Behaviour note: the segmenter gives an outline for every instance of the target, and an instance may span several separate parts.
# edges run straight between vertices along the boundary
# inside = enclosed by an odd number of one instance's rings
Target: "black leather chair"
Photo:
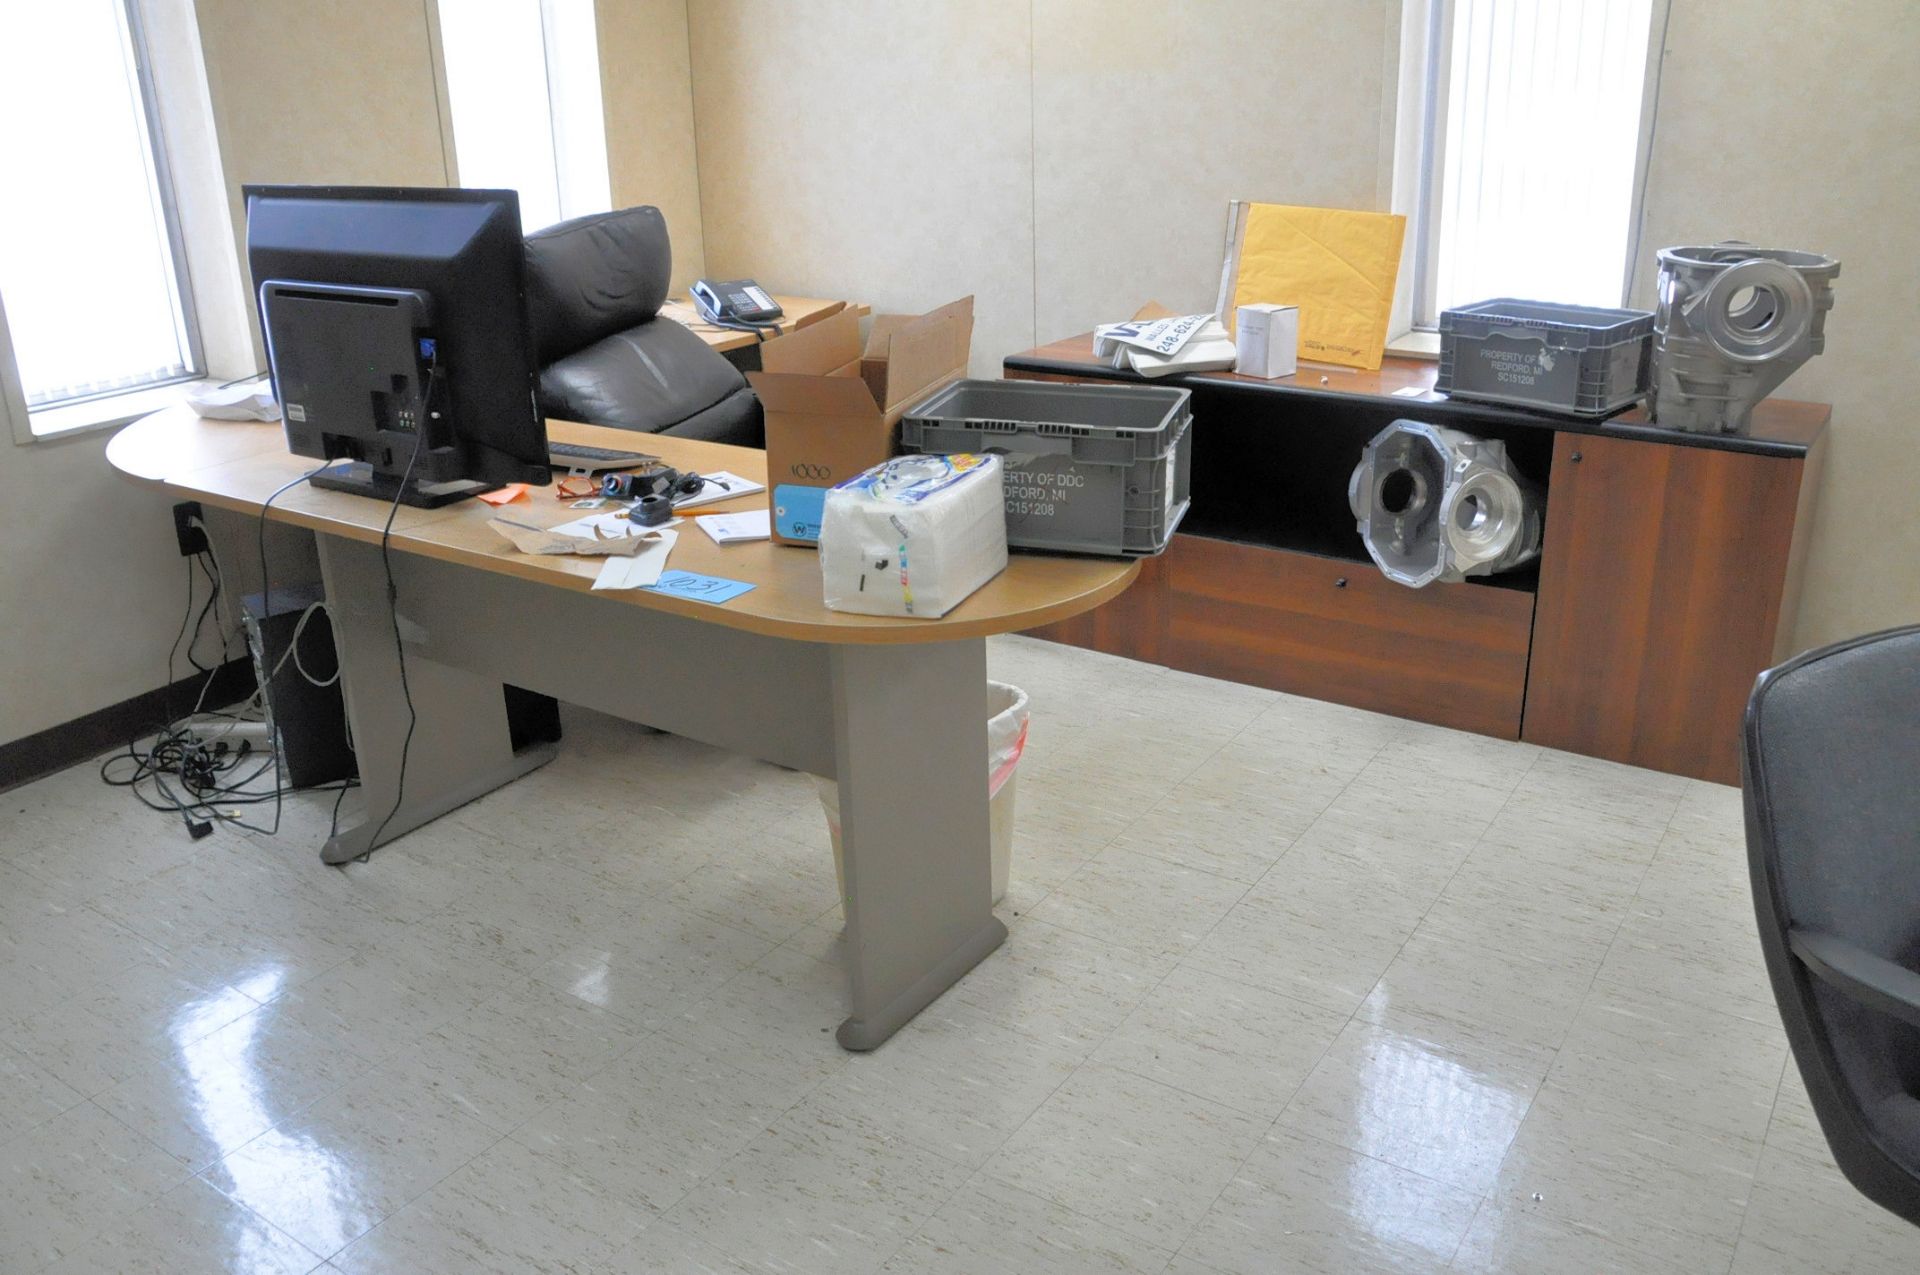
[[[656,207],[644,206],[571,219],[526,236],[527,287],[530,318],[540,365],[539,402],[544,415],[651,433],[663,433],[758,447],[764,444],[760,405],[741,372],[682,324],[656,316],[667,295],[672,253],[664,219]]]
[[[1803,655],[1761,676],[1749,703],[1745,722],[1744,791],[1750,870],[1763,953],[1796,1062],[1837,1165],[1864,1195],[1918,1226],[1920,1222],[1920,626],[1862,637]]]

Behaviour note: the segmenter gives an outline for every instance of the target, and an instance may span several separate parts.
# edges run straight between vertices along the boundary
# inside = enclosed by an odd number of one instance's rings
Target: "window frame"
[[[1402,0],[1398,92],[1394,122],[1392,210],[1407,217],[1406,242],[1392,316],[1390,343],[1400,343],[1403,352],[1437,353],[1438,248],[1444,153],[1451,102],[1452,43],[1457,0]],[[1645,223],[1648,171],[1658,111],[1659,88],[1672,0],[1652,0],[1630,207],[1628,245],[1617,306],[1627,304],[1635,280]]]
[[[186,369],[178,374],[39,404],[28,404],[3,311],[0,315],[0,399],[17,443],[40,441],[124,421],[129,415],[117,401],[139,395],[138,404],[150,404],[156,391],[205,379],[207,367],[189,261],[155,83],[141,0],[116,0],[123,46],[132,68],[146,144],[145,157],[161,216],[169,268],[167,277],[185,347]]]
[[[604,75],[599,73],[592,96],[570,94],[558,84],[554,73],[561,27],[570,19],[555,0],[533,0],[541,26],[540,66],[545,89],[546,127],[554,156],[553,189],[560,222],[612,209],[612,155],[606,139],[606,93]],[[440,115],[443,162],[450,186],[463,186],[468,180],[460,174],[457,133],[441,14],[445,0],[430,0],[426,7],[437,102]],[[586,119],[587,101],[592,102],[592,135],[598,147],[598,180],[591,181],[593,189],[586,208],[577,202],[585,185],[572,167],[583,154],[565,129],[568,118]],[[585,1],[572,18],[584,18],[592,31],[595,72],[601,72],[599,14],[590,0]],[[522,225],[526,233],[545,227]]]
[[[569,13],[565,0],[540,0],[543,70],[547,83],[548,123],[555,159],[555,181],[561,220],[612,210],[611,153],[606,138],[606,102],[604,78],[600,64],[599,17],[593,0],[574,0]],[[564,28],[582,22],[591,35],[593,80],[590,94],[570,89],[568,77],[556,75],[556,66],[564,60]],[[590,136],[579,135],[568,123],[589,126]],[[597,167],[591,147],[581,148],[582,141],[597,145]],[[589,172],[578,167],[584,157]]]
[[[14,356],[4,304],[4,298],[0,298],[0,415],[6,418],[11,434],[17,444],[27,444],[49,435],[34,435]]]

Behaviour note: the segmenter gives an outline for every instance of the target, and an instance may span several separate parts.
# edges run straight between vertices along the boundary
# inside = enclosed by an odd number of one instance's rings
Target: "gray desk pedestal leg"
[[[852,1014],[839,1028],[837,1040],[849,1051],[875,1049],[1005,939],[1007,928],[992,914],[986,757],[986,664],[983,640],[909,646],[835,646],[831,652],[836,764],[847,900],[846,937],[851,969]]]
[[[348,862],[371,850],[373,835],[385,819],[382,845],[546,763],[556,752],[550,744],[512,751],[502,684],[431,660],[431,633],[408,615],[406,583],[400,589],[400,630],[406,646],[406,692],[404,696],[379,546],[322,535],[317,540],[333,633],[343,672],[342,681],[361,781],[361,817],[328,840],[320,856],[328,865]],[[408,729],[407,694],[417,715],[401,792],[399,767]],[[395,554],[396,572],[411,567],[403,555]]]

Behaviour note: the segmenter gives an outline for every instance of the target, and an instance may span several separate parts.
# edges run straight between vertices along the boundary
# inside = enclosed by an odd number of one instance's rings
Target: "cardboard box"
[[[762,370],[748,376],[764,407],[772,539],[780,543],[812,546],[817,542],[827,489],[887,459],[898,450],[899,419],[910,404],[946,381],[965,375],[970,351],[973,297],[967,297],[920,316],[876,315],[864,346],[860,339],[858,316],[844,312],[760,346]]]
[[[1299,314],[1297,307],[1262,303],[1239,306],[1236,313],[1236,371],[1245,375],[1273,379],[1294,374],[1297,369]]]

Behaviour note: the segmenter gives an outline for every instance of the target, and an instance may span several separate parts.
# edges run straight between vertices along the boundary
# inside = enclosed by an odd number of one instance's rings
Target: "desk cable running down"
[[[274,501],[294,487],[308,481],[324,469],[322,465],[283,484],[268,496],[262,505],[259,515],[256,546],[262,581],[263,612],[271,613],[273,597],[266,547],[266,532],[269,512]],[[282,795],[285,790],[284,779],[280,772],[279,749],[272,750],[275,772],[274,811],[272,826],[267,829],[249,829],[277,836],[283,810]],[[264,700],[268,696],[271,685],[284,663],[284,658],[267,671],[257,693]],[[336,809],[341,798],[336,796]]]
[[[403,739],[393,804],[375,829],[359,859],[364,862],[379,845],[382,834],[403,804],[408,757],[418,718],[411,694],[397,609],[397,589],[391,564],[391,533],[394,519],[412,479],[425,438],[417,433],[405,473],[397,487],[383,527],[380,545],[382,563],[386,579],[388,603],[401,689],[408,717],[408,727]],[[437,358],[430,365],[422,400],[429,419],[437,419],[438,413],[432,409],[432,394],[440,372]]]
[[[201,632],[209,615],[214,612],[224,590],[217,560],[209,545],[188,559],[188,594],[190,615],[195,565],[206,578],[209,586],[209,594],[197,618],[192,621],[193,640],[188,643],[185,656],[195,671],[202,674],[213,673],[213,669],[200,663],[194,652]],[[230,658],[230,645],[228,635],[223,626],[216,629],[221,643],[221,663]],[[170,652],[168,664],[168,685],[171,685],[174,653]],[[175,648],[177,652],[179,640],[177,636]],[[182,637],[185,632],[183,615]],[[171,718],[171,703],[167,707]]]

